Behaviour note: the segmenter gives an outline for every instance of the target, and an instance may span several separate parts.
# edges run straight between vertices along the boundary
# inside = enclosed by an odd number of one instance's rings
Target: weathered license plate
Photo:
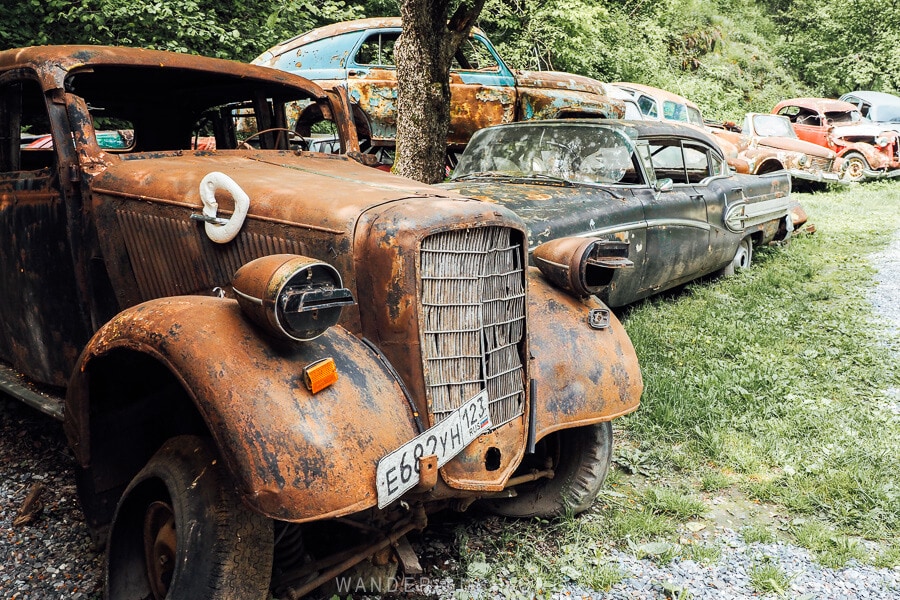
[[[483,432],[488,430],[492,425],[488,408],[487,391],[482,391],[450,414],[440,422],[382,458],[378,463],[376,473],[378,504],[379,508],[383,508],[401,496],[419,482],[419,459],[424,456],[436,455],[438,468],[442,467],[466,447]]]

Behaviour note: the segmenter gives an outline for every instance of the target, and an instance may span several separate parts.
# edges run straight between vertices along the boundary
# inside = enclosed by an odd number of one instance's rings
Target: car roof
[[[311,30],[284,41],[270,48],[267,52],[277,56],[316,41],[344,34],[364,31],[372,29],[402,29],[402,17],[374,17],[369,18],[338,22]],[[476,27],[472,27],[472,33],[483,35],[482,31]]]
[[[539,127],[549,125],[579,124],[609,126],[620,129],[628,133],[630,137],[634,137],[631,132],[635,132],[638,139],[654,137],[673,137],[688,138],[703,142],[717,150],[721,151],[717,141],[710,135],[696,126],[669,121],[644,120],[601,119],[596,118],[568,118],[564,119],[533,120],[508,123],[485,128],[488,129],[518,127]]]
[[[318,84],[298,75],[246,63],[174,52],[127,47],[90,45],[59,45],[55,46],[36,46],[0,51],[0,72],[29,66],[35,69],[41,79],[45,89],[63,88],[65,80],[69,72],[95,66],[142,66],[160,68],[177,68],[198,71],[235,78],[281,83],[304,89],[310,96],[320,98],[325,96],[325,92]]]
[[[611,84],[626,90],[634,90],[649,95],[655,96],[662,99],[684,104],[698,110],[699,112],[699,106],[687,98],[666,90],[643,84],[624,82],[614,82]]]
[[[874,91],[869,91],[862,90],[845,93],[839,98],[844,101],[847,97],[852,96],[871,104],[900,104],[900,97],[889,93]]]
[[[778,103],[773,111],[777,110],[784,106],[793,105],[823,113],[828,112],[842,112],[852,110],[857,110],[856,105],[843,101],[834,99],[824,98],[803,97],[801,98],[795,98],[784,100]]]
[[[607,92],[610,97],[622,100],[634,100],[634,94],[630,91],[623,88],[616,84],[604,83],[604,86]]]

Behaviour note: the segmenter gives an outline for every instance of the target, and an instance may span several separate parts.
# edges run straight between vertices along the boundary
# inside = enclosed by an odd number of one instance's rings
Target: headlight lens
[[[247,263],[236,272],[232,282],[232,286],[240,306],[250,319],[273,335],[296,341],[308,341],[320,336],[339,321],[343,307],[355,304],[351,292],[343,287],[340,275],[331,265],[305,256],[281,254],[263,257]]]
[[[883,147],[887,145],[889,141],[888,138],[882,135],[875,138],[875,145],[879,147]]]

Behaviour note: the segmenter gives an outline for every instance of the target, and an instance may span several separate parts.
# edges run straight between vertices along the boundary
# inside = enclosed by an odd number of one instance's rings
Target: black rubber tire
[[[499,515],[513,517],[540,517],[549,518],[584,512],[591,506],[607,476],[612,454],[612,427],[608,421],[599,424],[563,430],[549,435],[538,443],[536,457],[539,463],[542,457],[548,456],[552,457],[555,476],[551,479],[540,479],[534,482],[517,486],[517,496],[510,498],[485,499],[481,505],[487,510]]]
[[[868,163],[864,156],[857,152],[848,152],[843,158],[846,169],[845,171],[844,180],[851,182],[860,182],[866,179],[864,171],[870,168]]]
[[[272,520],[248,510],[234,490],[227,472],[209,442],[196,436],[180,436],[168,440],[131,482],[120,500],[113,520],[107,549],[105,597],[111,600],[142,600],[159,598],[161,589],[165,598],[175,600],[222,600],[231,599],[262,600],[269,597],[274,538]],[[154,590],[146,557],[144,531],[148,515],[159,514],[159,507],[170,516],[166,530],[176,542],[171,554],[175,565],[155,580],[167,582]],[[159,557],[158,563],[172,564],[168,555]],[[153,539],[160,539],[159,528]]]
[[[729,264],[722,268],[721,275],[728,276],[734,275],[738,272],[749,268],[752,262],[753,246],[751,238],[747,237],[741,241],[732,260]]]

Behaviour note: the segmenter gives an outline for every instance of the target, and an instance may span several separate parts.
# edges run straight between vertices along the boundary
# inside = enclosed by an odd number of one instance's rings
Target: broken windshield
[[[642,184],[643,180],[634,152],[634,144],[624,128],[588,123],[560,122],[519,124],[483,129],[472,138],[453,173],[453,179],[484,177],[505,177],[551,181],[555,179],[576,183],[611,184]]]

